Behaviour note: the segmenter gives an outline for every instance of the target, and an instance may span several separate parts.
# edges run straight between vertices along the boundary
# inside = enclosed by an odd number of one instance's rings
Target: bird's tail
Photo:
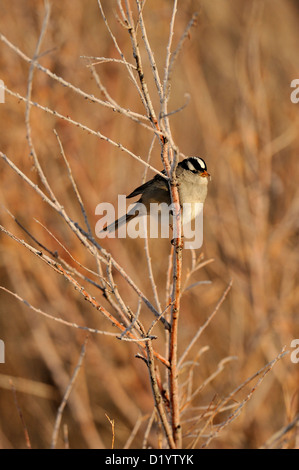
[[[121,226],[125,224],[138,215],[138,211],[137,213],[130,213],[123,216],[116,220],[115,221],[104,228],[103,228],[102,232],[106,232],[104,231],[111,233],[118,230]]]

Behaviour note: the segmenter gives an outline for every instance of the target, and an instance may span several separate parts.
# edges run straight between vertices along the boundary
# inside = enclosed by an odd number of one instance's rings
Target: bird
[[[208,182],[210,175],[207,171],[207,166],[205,162],[202,158],[195,156],[190,156],[178,163],[176,170],[176,175],[180,204],[183,209],[182,213],[183,217],[183,224],[189,222],[195,218],[198,212],[198,209],[195,204],[199,202],[203,204],[207,196]],[[169,207],[171,204],[171,198],[168,180],[158,174],[145,183],[133,190],[127,197],[129,199],[141,195],[134,207],[126,214],[104,228],[102,232],[107,231],[110,233],[115,231],[128,222],[140,214],[140,203],[148,215],[150,212],[150,206],[153,202],[157,204],[166,203]],[[189,203],[188,215],[184,209],[184,204]],[[166,170],[160,172],[166,175]]]

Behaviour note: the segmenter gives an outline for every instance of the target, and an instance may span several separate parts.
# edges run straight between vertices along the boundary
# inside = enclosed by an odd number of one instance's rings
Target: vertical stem
[[[177,363],[178,324],[180,308],[181,286],[182,254],[182,238],[181,215],[181,211],[178,188],[176,180],[177,154],[173,155],[173,151],[170,147],[170,156],[173,163],[170,174],[171,181],[170,185],[172,204],[173,202],[173,222],[175,242],[175,247],[173,255],[173,278],[172,297],[171,320],[171,324],[169,342],[169,384],[170,404],[173,436],[176,448],[182,448],[182,443],[180,417],[178,382]],[[168,146],[165,144],[165,154]]]
[[[170,406],[173,438],[177,449],[182,447],[181,427],[180,423],[178,382],[177,363],[178,320],[179,318],[181,290],[182,251],[182,243],[181,210],[178,189],[176,179],[177,155],[169,145],[165,142],[162,153],[162,158],[167,173],[170,178],[170,186],[171,198],[174,210],[173,221],[175,241],[175,248],[173,258],[173,280],[172,297],[171,320],[169,342],[169,384]],[[171,169],[168,156],[172,162]]]
[[[171,449],[175,449],[177,447],[173,437],[173,433],[169,424],[167,415],[164,408],[163,401],[158,385],[157,380],[156,373],[154,365],[154,356],[151,342],[150,340],[146,342],[147,358],[147,364],[150,376],[151,384],[156,408],[166,437],[168,442],[168,444]]]
[[[174,1],[167,52],[167,56],[165,70],[165,78],[163,84],[163,93],[160,97],[165,132],[162,136],[160,128],[146,83],[142,64],[142,60],[137,40],[136,31],[133,20],[130,0],[125,0],[126,8],[126,15],[121,7],[122,15],[132,41],[133,55],[135,60],[143,98],[148,115],[153,127],[159,131],[158,137],[160,141],[162,149],[162,159],[166,173],[169,178],[169,184],[174,211],[175,235],[175,245],[173,267],[173,282],[172,299],[171,322],[171,331],[169,337],[169,361],[170,365],[169,376],[169,383],[172,437],[170,438],[165,419],[161,406],[161,397],[158,393],[156,388],[154,370],[151,371],[152,365],[150,357],[150,342],[147,345],[149,364],[153,392],[157,409],[171,448],[181,448],[182,442],[179,409],[178,378],[177,369],[177,354],[178,322],[180,307],[182,252],[181,220],[179,194],[176,179],[176,169],[178,162],[178,154],[172,141],[167,115],[167,105],[169,94],[167,89],[169,84],[169,68],[171,53],[171,47],[173,36],[174,22],[177,9],[177,0]],[[152,67],[154,77],[158,86],[158,90],[161,94],[161,87],[153,57],[142,20],[142,16],[140,16],[140,22],[143,36]],[[142,15],[142,9],[140,4],[137,0],[137,6],[139,9],[139,15]]]
[[[182,241],[180,228],[181,222],[179,212],[176,216],[176,220],[175,223],[179,225],[179,231],[177,231],[177,237],[175,243],[173,274],[173,290],[172,297],[171,326],[169,349],[169,357],[170,369],[169,377],[170,401],[172,424],[173,437],[177,448],[182,448],[182,435],[180,421],[179,396],[178,383],[177,360],[178,325],[180,306],[181,277],[182,263]]]

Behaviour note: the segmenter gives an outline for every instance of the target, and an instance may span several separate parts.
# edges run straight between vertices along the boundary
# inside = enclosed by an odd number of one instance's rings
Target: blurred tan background
[[[212,176],[204,212],[204,244],[198,254],[214,261],[196,273],[191,282],[210,281],[187,292],[183,297],[180,324],[179,351],[183,350],[213,309],[232,278],[233,287],[223,305],[191,353],[192,358],[201,347],[210,345],[194,372],[194,384],[198,386],[216,369],[219,361],[228,356],[238,356],[197,397],[193,407],[207,406],[213,400],[223,397],[271,360],[299,334],[298,314],[299,154],[299,106],[290,102],[291,80],[299,77],[298,30],[299,10],[296,0],[262,0],[249,2],[237,0],[179,1],[174,40],[175,45],[194,11],[200,12],[196,28],[192,29],[174,69],[169,110],[178,109],[190,97],[189,105],[171,118],[173,136],[183,155],[202,155]],[[23,428],[8,377],[12,378],[33,448],[49,448],[57,409],[78,359],[85,334],[45,319],[1,290],[0,338],[5,342],[6,361],[0,367],[0,448],[22,448],[26,446]],[[63,416],[72,448],[111,447],[111,426],[105,414],[115,421],[115,447],[123,448],[138,418],[152,412],[153,403],[147,370],[142,361],[135,359],[136,346],[107,337],[93,335],[89,340],[83,366]],[[53,129],[59,134],[93,226],[96,222],[95,207],[100,202],[117,203],[117,194],[128,194],[143,179],[144,167],[119,150],[79,129],[32,107],[31,116],[33,140],[42,165],[57,196],[72,218],[82,223],[82,217],[63,164]],[[96,96],[100,93],[82,55],[118,57],[101,17],[96,0],[52,3],[50,22],[42,48],[40,63],[66,80]],[[33,305],[55,316],[100,329],[108,329],[108,323],[79,296],[71,285],[2,233],[0,257],[0,284],[16,292]],[[239,417],[210,444],[215,448],[257,448],[279,429],[294,419],[298,411],[299,364],[293,364],[288,354],[270,372]],[[152,135],[127,119],[82,98],[37,70],[33,82],[33,100],[71,117],[121,143],[143,158],[147,158]],[[82,264],[94,268],[92,259],[61,220],[5,163],[0,161],[0,203],[8,209],[45,245],[70,259],[56,242],[34,219],[43,223]],[[28,56],[33,57],[43,18],[44,4],[39,0],[25,2],[2,0],[0,6],[1,32]],[[38,183],[30,161],[24,121],[25,104],[6,94],[6,102],[0,105],[0,149]],[[147,274],[143,240],[110,240],[103,243],[126,269],[149,298],[153,297]],[[148,0],[144,12],[150,41],[161,73],[163,69],[172,2],[167,0]],[[124,107],[143,112],[138,97],[124,67],[116,64],[103,64],[95,66],[109,93]],[[15,53],[1,42],[0,77],[7,87],[23,95],[26,91],[29,66]],[[162,302],[164,297],[169,241],[153,240],[150,245],[155,276]],[[115,17],[115,2],[105,0],[103,5],[113,30],[128,60],[133,61],[129,38]],[[0,223],[23,239],[30,240],[1,206]],[[132,308],[137,306],[136,299],[117,274],[120,289],[126,289],[125,298]],[[144,420],[131,446],[140,449],[146,424]],[[158,144],[152,152],[151,164],[162,169]],[[190,265],[190,252],[184,252],[184,274]],[[292,438],[286,437],[285,447],[297,447],[293,433]],[[90,287],[89,291],[108,307],[97,290]],[[152,80],[148,78],[156,106],[158,102]],[[145,324],[153,321],[147,310],[143,312]],[[64,447],[62,431],[57,446]],[[157,339],[157,349],[164,348]],[[155,435],[149,441],[155,446]]]

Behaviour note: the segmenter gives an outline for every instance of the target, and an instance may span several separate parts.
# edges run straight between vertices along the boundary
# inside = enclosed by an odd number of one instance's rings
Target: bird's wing
[[[153,180],[151,180],[147,182],[138,187],[132,192],[127,196],[127,198],[131,198],[143,193],[146,188],[151,185]]]
[[[152,183],[158,181],[164,183],[165,180],[160,175],[156,175],[156,176],[147,182],[143,184],[135,189],[127,196],[127,198],[131,198],[143,193],[146,189],[152,185]],[[161,172],[165,174],[165,170],[164,170]]]

